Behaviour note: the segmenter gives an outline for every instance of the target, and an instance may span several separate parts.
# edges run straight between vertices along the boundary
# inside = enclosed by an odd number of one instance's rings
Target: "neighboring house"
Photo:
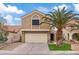
[[[21,26],[14,26],[6,25],[6,27],[5,25],[6,29],[8,32],[9,33],[7,39],[8,37],[7,43],[11,43],[16,42],[20,40],[20,33],[19,32],[21,28]]]
[[[15,25],[17,26],[13,25],[6,25],[7,29],[8,32],[11,33],[18,33],[20,31],[21,27],[20,25]]]
[[[79,33],[79,29],[72,30],[72,28],[77,28],[75,27],[71,27],[74,25],[72,24],[77,24],[78,21],[79,23],[79,19],[73,18],[75,19],[73,19],[67,23],[64,29],[63,30],[63,36],[65,39],[66,40],[72,40],[77,39],[76,35]]]

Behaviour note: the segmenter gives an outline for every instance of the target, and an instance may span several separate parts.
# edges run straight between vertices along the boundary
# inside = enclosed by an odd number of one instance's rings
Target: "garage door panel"
[[[25,36],[25,40],[26,42],[37,43],[47,43],[47,33],[26,33]]]

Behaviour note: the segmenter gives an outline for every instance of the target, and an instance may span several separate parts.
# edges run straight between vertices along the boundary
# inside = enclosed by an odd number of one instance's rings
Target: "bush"
[[[0,30],[0,43],[2,43],[8,40],[7,37],[8,33],[6,31],[2,30]]]

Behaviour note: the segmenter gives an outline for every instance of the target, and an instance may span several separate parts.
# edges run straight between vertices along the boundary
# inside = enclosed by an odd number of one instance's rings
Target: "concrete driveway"
[[[48,54],[49,52],[48,45],[45,43],[27,43],[26,45],[26,43],[16,48],[12,51],[12,53],[19,54],[36,54],[34,55],[39,54]]]
[[[38,54],[42,55],[41,54],[47,55],[45,54],[49,54],[48,44],[46,43],[26,43],[22,44],[13,49],[12,50],[8,50],[8,47],[7,50],[5,50],[0,51],[0,54],[11,54],[9,55],[14,54],[18,54],[25,55],[23,54],[28,55],[30,55],[28,54],[33,55],[40,55]],[[9,48],[10,49],[12,47]]]

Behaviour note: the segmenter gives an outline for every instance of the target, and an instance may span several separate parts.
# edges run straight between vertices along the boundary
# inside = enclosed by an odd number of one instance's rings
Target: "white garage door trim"
[[[47,33],[35,33],[37,32],[30,33],[26,32],[28,33],[25,33],[25,42],[32,43],[47,43],[48,40]]]

